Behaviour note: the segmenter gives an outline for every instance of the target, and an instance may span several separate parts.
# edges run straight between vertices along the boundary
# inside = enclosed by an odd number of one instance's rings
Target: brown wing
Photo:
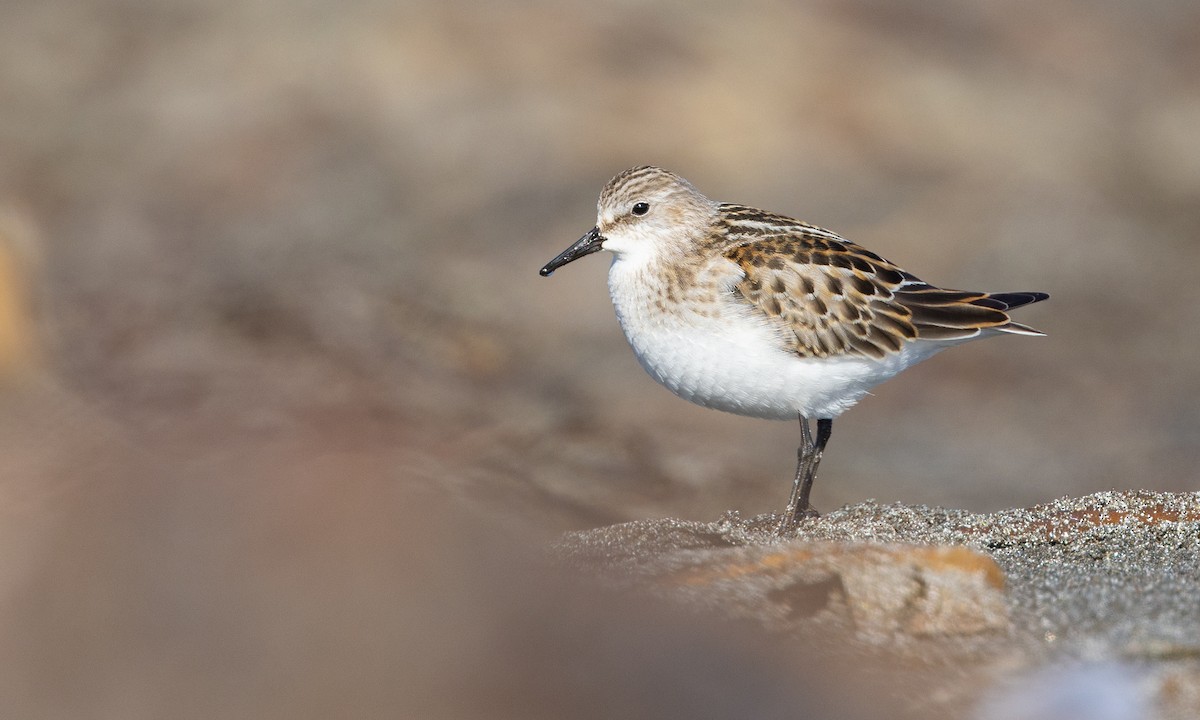
[[[760,238],[726,250],[725,257],[740,266],[745,276],[735,289],[750,303],[786,328],[791,346],[802,357],[825,357],[843,355],[880,358],[899,351],[907,341],[920,339],[950,341],[971,339],[987,329],[1038,335],[1036,330],[1011,322],[1005,310],[1048,297],[1042,293],[1007,293],[994,295],[946,290],[931,286],[866,249],[817,228],[793,225],[786,235]]]

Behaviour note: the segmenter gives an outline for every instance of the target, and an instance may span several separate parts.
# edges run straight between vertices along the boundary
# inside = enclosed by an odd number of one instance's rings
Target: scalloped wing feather
[[[756,227],[755,238],[726,250],[724,256],[739,266],[745,275],[734,289],[752,305],[781,325],[789,347],[802,357],[858,356],[878,359],[899,352],[907,341],[965,341],[990,330],[1038,336],[1043,333],[1010,320],[1006,310],[1047,299],[1046,293],[989,293],[948,290],[929,285],[875,254],[830,232],[792,221],[785,233],[768,233]]]

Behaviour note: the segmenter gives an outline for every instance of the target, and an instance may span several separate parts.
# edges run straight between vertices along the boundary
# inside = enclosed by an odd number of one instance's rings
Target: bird
[[[710,200],[681,176],[656,166],[642,165],[618,173],[599,193],[596,225],[539,270],[545,278],[561,267],[600,250],[613,254],[607,284],[619,324],[643,369],[677,396],[702,406],[750,417],[799,421],[801,438],[790,497],[777,529],[781,535],[817,513],[810,503],[811,489],[832,430],[832,421],[867,395],[870,389],[946,348],[977,339],[1001,335],[1044,336],[1043,332],[1012,320],[1008,311],[1048,299],[1046,292],[980,292],[945,289],[926,282],[875,253],[821,227],[750,206]]]

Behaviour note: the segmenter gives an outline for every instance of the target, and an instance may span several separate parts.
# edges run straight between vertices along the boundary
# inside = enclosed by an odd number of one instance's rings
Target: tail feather
[[[995,329],[1014,334],[1033,336],[1045,336],[1045,333],[1022,323],[1011,322],[1004,326]]]
[[[911,313],[910,319],[920,338],[935,340],[963,340],[975,337],[986,330],[1041,337],[1044,333],[1026,325],[1012,321],[1007,311],[1050,298],[1047,293],[1038,292],[973,293],[941,289],[925,285],[908,291],[902,290],[897,293],[897,298]]]
[[[1007,309],[1013,309],[1045,300],[1049,298],[1049,294],[1044,292],[1007,292],[1005,293],[989,293],[985,297],[995,300],[1005,304]]]

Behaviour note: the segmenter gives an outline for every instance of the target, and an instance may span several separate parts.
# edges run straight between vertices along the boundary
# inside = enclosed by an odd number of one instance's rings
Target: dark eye
[[[644,202],[639,202],[634,204],[631,210],[632,214],[636,216],[643,216],[649,211],[650,207],[648,203]]]

